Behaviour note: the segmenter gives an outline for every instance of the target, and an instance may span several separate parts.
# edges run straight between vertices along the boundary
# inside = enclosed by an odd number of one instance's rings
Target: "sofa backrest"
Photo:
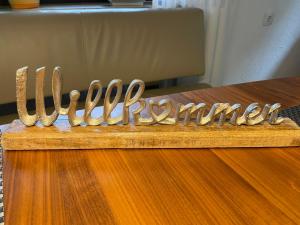
[[[136,77],[145,81],[153,81],[193,75],[200,75],[204,73],[204,45],[203,12],[199,9],[119,9],[114,8],[62,10],[56,9],[48,10],[42,9],[19,11],[8,11],[0,12],[0,74],[1,78],[0,99],[0,104],[15,101],[15,75],[16,69],[25,66],[29,66],[30,72],[30,79],[34,81],[34,69],[46,65],[49,77],[54,67],[58,65],[62,67],[62,73],[64,80],[64,92],[68,92],[72,89],[82,90],[87,89],[90,82],[96,79],[101,80],[104,86],[113,78],[121,78],[126,84]],[[51,95],[51,83],[46,85],[46,95]],[[28,98],[34,98],[34,87],[28,92]]]

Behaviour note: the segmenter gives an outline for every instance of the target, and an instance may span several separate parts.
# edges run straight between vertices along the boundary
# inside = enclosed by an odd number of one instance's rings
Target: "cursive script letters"
[[[157,102],[151,99],[147,102],[142,98],[145,88],[144,81],[136,79],[131,82],[125,94],[121,115],[112,118],[112,113],[121,99],[123,85],[121,80],[115,79],[109,83],[105,93],[103,107],[103,114],[92,118],[92,113],[95,108],[101,99],[103,87],[101,82],[97,80],[92,81],[88,89],[85,103],[84,116],[77,116],[77,108],[80,92],[76,90],[70,91],[70,103],[68,108],[61,107],[62,89],[62,77],[60,71],[60,67],[55,67],[52,76],[52,91],[54,106],[54,111],[49,115],[46,114],[44,98],[44,90],[45,66],[36,70],[36,92],[35,96],[36,102],[36,114],[29,115],[26,105],[26,93],[27,85],[28,67],[24,67],[17,70],[16,77],[16,86],[17,108],[20,120],[27,126],[34,126],[38,121],[45,126],[51,126],[57,119],[59,115],[67,115],[71,126],[77,126],[83,124],[96,126],[103,124],[113,125],[121,123],[125,125],[130,122],[130,106],[137,105],[132,111],[133,121],[134,125],[152,125],[156,124],[173,125],[182,122],[183,125],[188,125],[191,121],[200,126],[212,124],[217,122],[220,127],[226,122],[235,125],[255,125],[260,124],[266,121],[272,125],[280,124],[284,119],[278,116],[281,105],[278,103],[272,105],[266,104],[262,109],[258,103],[253,103],[248,106],[242,114],[242,108],[241,104],[215,103],[209,108],[205,103],[189,103],[185,105],[178,103],[175,105],[168,99],[163,99]],[[114,89],[116,90],[116,95],[111,95]],[[92,100],[94,90],[97,93]],[[146,111],[147,116],[141,114]],[[172,112],[173,108],[175,112],[173,117]],[[134,94],[134,90],[137,90]]]

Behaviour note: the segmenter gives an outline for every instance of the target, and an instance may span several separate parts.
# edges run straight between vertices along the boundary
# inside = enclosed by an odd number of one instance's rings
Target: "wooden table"
[[[300,148],[250,148],[246,149],[192,149],[172,150],[168,149],[150,150],[112,150],[54,151],[12,151],[4,153],[4,179],[5,221],[7,225],[30,224],[44,225],[49,224],[60,225],[133,224],[144,225],[157,224],[252,224],[300,224]],[[281,102],[284,107],[294,106],[300,103],[300,77],[294,77],[229,86],[170,95],[171,99],[185,103],[190,102],[240,102],[246,104],[256,101],[262,103]]]

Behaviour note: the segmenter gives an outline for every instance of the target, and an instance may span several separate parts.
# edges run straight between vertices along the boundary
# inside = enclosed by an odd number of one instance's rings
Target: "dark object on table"
[[[288,108],[287,108],[281,111],[279,114],[281,117],[287,117],[291,119],[295,122],[300,126],[300,105],[296,106]]]

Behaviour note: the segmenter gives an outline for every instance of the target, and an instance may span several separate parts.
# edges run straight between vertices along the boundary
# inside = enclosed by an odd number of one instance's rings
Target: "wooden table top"
[[[189,149],[173,150],[169,149],[145,150],[95,150],[33,151],[10,151],[4,153],[4,181],[5,225],[29,224],[34,225],[60,225],[135,224],[141,225],[160,224],[210,224],[300,224],[300,148],[255,148],[239,149]],[[263,104],[279,102],[285,107],[300,105],[300,77],[288,78],[256,82],[168,95],[172,100],[184,103],[193,102],[223,102],[248,104],[255,101]]]

